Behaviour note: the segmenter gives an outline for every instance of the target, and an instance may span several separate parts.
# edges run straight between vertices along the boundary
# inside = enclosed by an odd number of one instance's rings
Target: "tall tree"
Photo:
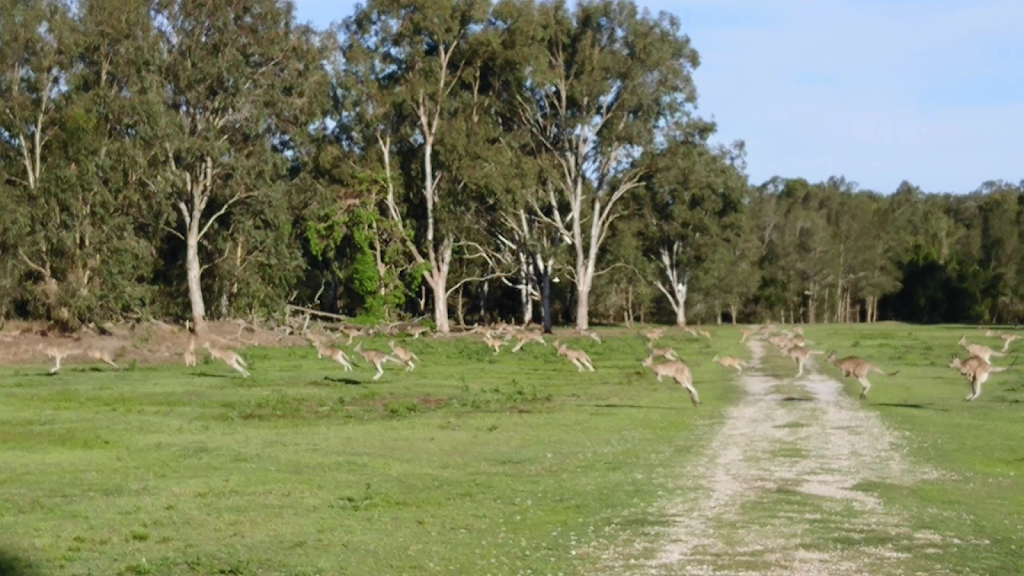
[[[629,0],[597,0],[578,3],[574,9],[561,1],[536,5],[536,18],[519,20],[537,26],[509,26],[511,32],[529,38],[519,43],[529,54],[526,79],[510,97],[516,104],[519,125],[534,139],[538,159],[557,165],[557,176],[534,201],[535,213],[556,229],[574,250],[573,279],[576,285],[576,327],[583,330],[589,326],[589,298],[598,266],[599,253],[613,221],[618,217],[620,200],[640,183],[646,167],[637,161],[644,150],[656,147],[662,130],[673,125],[697,99],[690,72],[698,65],[698,57],[688,38],[680,34],[678,19],[664,12],[653,18]]]
[[[225,219],[232,220],[224,233],[237,233],[248,227],[246,235],[267,238],[268,231],[279,230],[287,219],[274,211],[282,205],[275,196],[286,194],[296,148],[322,114],[327,91],[327,76],[323,66],[329,45],[313,28],[295,23],[293,4],[276,0],[235,0],[228,2],[193,0],[157,0],[155,14],[166,54],[161,75],[167,112],[158,137],[163,142],[166,177],[155,184],[181,216],[178,224],[166,229],[185,243],[185,271],[192,317],[198,333],[204,331],[207,310],[201,274],[218,258],[227,258],[226,247],[209,242]],[[239,251],[257,250],[260,244],[237,244]],[[252,210],[240,212],[241,204],[246,202]]]
[[[433,297],[433,317],[437,331],[449,332],[448,295],[448,277],[457,240],[456,235],[458,203],[451,197],[458,184],[438,163],[437,149],[444,130],[458,112],[458,99],[451,93],[459,86],[473,52],[465,50],[469,37],[483,22],[489,8],[488,0],[473,0],[466,2],[419,0],[411,3],[394,0],[371,0],[345,22],[346,36],[343,53],[349,86],[359,85],[365,94],[361,108],[368,116],[369,124],[390,173],[393,155],[405,159],[418,158],[415,167],[406,164],[402,190],[388,189],[389,215],[402,229],[412,256],[420,266]]]
[[[651,154],[647,157],[649,176],[640,195],[641,217],[644,224],[642,231],[647,256],[659,272],[653,282],[667,299],[674,312],[676,326],[686,326],[686,307],[691,281],[703,270],[710,271],[717,263],[714,258],[724,256],[716,253],[729,235],[737,233],[742,225],[741,212],[747,184],[741,167],[744,154],[742,142],[730,147],[713,148],[707,142],[715,130],[715,124],[695,121],[680,129],[665,149]],[[713,289],[708,283],[709,300]],[[728,271],[723,269],[717,273],[728,275]]]

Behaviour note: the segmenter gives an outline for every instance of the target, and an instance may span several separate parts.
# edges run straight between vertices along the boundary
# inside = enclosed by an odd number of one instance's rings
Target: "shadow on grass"
[[[811,402],[815,399],[808,397],[793,397],[792,396],[781,399],[781,402]]]
[[[40,573],[30,562],[8,551],[0,549],[0,576],[36,576]]]
[[[324,380],[328,382],[335,383],[339,383],[347,385],[356,386],[360,386],[364,384],[364,382],[356,379],[344,377],[340,378],[330,377],[325,377]]]
[[[643,405],[621,404],[591,404],[585,406],[596,408],[617,408],[640,409],[669,410],[678,410],[684,408],[689,408],[693,407],[689,404],[677,406],[657,406]]]
[[[878,403],[874,406],[895,408],[918,409],[941,411],[948,411],[948,409],[942,408],[938,408],[921,404],[913,403]]]
[[[192,375],[194,376],[208,378],[230,378],[231,375],[224,373],[217,373],[202,371],[198,372],[194,372]]]

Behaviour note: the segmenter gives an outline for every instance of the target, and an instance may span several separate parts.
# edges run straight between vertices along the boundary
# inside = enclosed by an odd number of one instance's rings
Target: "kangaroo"
[[[211,357],[222,361],[230,367],[242,374],[244,378],[248,378],[250,374],[247,369],[247,364],[241,356],[232,350],[213,346],[208,340],[202,346],[207,350]]]
[[[644,332],[644,334],[647,338],[650,344],[652,344],[663,337],[665,333],[665,328],[652,328]]]
[[[649,356],[642,362],[642,366],[649,368],[654,372],[660,383],[665,375],[672,378],[679,384],[689,393],[692,404],[697,407],[700,403],[698,393],[692,384],[692,375],[690,370],[687,365],[682,362],[677,360],[658,364],[653,363],[654,356]]]
[[[355,337],[363,335],[363,330],[354,328],[342,328],[341,332],[349,337],[345,345],[350,346],[352,342]]]
[[[996,352],[987,346],[976,344],[968,344],[964,335],[957,343],[966,349],[970,355],[979,357],[988,363],[992,356],[999,357],[1005,357],[1006,353]]]
[[[340,364],[345,371],[352,371],[353,367],[351,363],[351,360],[344,351],[322,343],[315,343],[314,345],[316,349],[318,358],[328,358]]]
[[[1017,340],[1020,336],[1013,334],[1003,334],[999,337],[1004,341],[1004,345],[1001,352],[1006,353],[1011,343]]]
[[[117,369],[120,367],[115,363],[109,350],[96,347],[89,347],[84,350],[85,355],[93,359],[101,361]]]
[[[540,333],[529,331],[524,331],[516,334],[515,337],[518,341],[515,347],[511,350],[514,353],[521,349],[526,344],[530,342],[537,342],[543,345],[547,344]]]
[[[650,351],[650,356],[655,357],[662,357],[667,360],[674,361],[679,360],[676,353],[673,349],[669,347],[663,348],[653,348],[649,342],[648,347]]]
[[[816,354],[824,354],[824,352],[811,350],[800,346],[791,346],[784,353],[790,357],[798,365],[798,373],[796,377],[802,376],[805,365],[811,355]]]
[[[377,350],[362,350],[361,343],[356,345],[353,350],[359,354],[366,362],[372,363],[375,367],[376,373],[372,380],[378,380],[383,374],[383,364],[389,361],[398,364],[403,363],[392,356]]]
[[[744,367],[748,366],[746,362],[738,358],[730,356],[720,356],[716,354],[711,361],[719,364],[723,367],[730,368],[735,368],[740,373],[742,373]]]
[[[702,329],[697,329],[697,333],[701,336],[709,340],[713,339],[712,338],[711,334],[706,330]]]
[[[596,341],[599,345],[602,341],[599,335],[595,332],[591,330],[582,330],[576,329],[577,333],[581,336],[588,337]]]
[[[490,347],[494,349],[494,355],[497,355],[500,351],[500,347],[507,343],[505,340],[497,338],[489,331],[484,334],[483,341],[486,344]]]
[[[393,355],[402,362],[407,365],[406,371],[410,371],[416,369],[413,360],[419,361],[420,360],[416,354],[410,350],[402,347],[396,346],[394,340],[392,340],[388,343]]]
[[[874,372],[888,376],[894,376],[899,373],[899,369],[891,373],[886,373],[880,368],[860,358],[854,357],[848,357],[841,359],[837,359],[837,355],[835,351],[831,351],[828,356],[828,361],[841,371],[845,377],[856,377],[863,387],[859,397],[865,399],[871,386],[871,382],[867,379],[867,375]]]
[[[65,358],[76,355],[81,353],[81,350],[67,346],[38,344],[37,349],[43,352],[43,354],[55,361],[54,366],[49,370],[49,374],[55,374],[61,369],[61,361]]]
[[[407,329],[407,334],[412,335],[413,339],[417,339],[423,334],[430,331],[427,327],[421,326],[412,326]]]
[[[744,343],[750,336],[754,335],[755,331],[753,330],[747,329],[743,329],[745,330],[741,330],[741,336],[740,343]]]
[[[195,341],[194,337],[190,337],[189,343],[183,355],[184,364],[188,367],[195,367],[197,363],[196,353],[195,352]]]
[[[579,372],[583,372],[585,368],[592,372],[595,371],[590,358],[584,351],[571,349],[557,340],[555,340],[554,345],[559,356],[564,356],[572,362],[577,367]]]
[[[962,375],[966,376],[971,386],[971,393],[964,398],[964,401],[972,401],[980,395],[982,386],[991,374],[1008,370],[1010,367],[994,367],[979,356],[972,356],[962,361],[954,354],[948,367],[957,369]]]

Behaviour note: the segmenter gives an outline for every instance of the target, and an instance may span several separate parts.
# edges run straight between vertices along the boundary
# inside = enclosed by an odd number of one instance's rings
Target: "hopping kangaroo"
[[[505,340],[496,338],[490,331],[487,331],[482,339],[485,344],[490,347],[494,349],[494,355],[497,355],[500,351],[500,347],[507,343]]]
[[[399,360],[383,352],[375,350],[363,350],[360,343],[355,346],[354,351],[358,353],[365,361],[374,364],[376,371],[376,375],[371,379],[378,380],[383,374],[383,363],[389,361],[399,364],[401,363]]]
[[[997,352],[986,346],[977,344],[968,344],[964,335],[957,343],[966,349],[971,356],[976,356],[982,359],[987,363],[991,363],[991,356],[1000,357],[1004,357],[1008,354]]]
[[[317,342],[314,345],[316,349],[318,358],[328,358],[340,364],[345,371],[352,371],[353,369],[350,359],[343,350],[337,349],[332,346],[323,343]]]
[[[642,363],[643,366],[651,369],[657,377],[658,382],[662,381],[663,376],[668,376],[672,378],[679,384],[689,393],[692,404],[696,406],[700,404],[699,397],[697,391],[692,384],[692,377],[691,372],[687,365],[680,361],[673,361],[657,364],[653,363],[654,356],[648,356]]]
[[[654,357],[662,357],[668,360],[673,361],[678,360],[677,354],[673,349],[669,347],[663,348],[655,348],[648,342],[648,348],[650,351],[650,355]]]
[[[393,355],[403,363],[407,365],[406,371],[410,371],[416,369],[413,360],[419,361],[420,360],[416,354],[410,350],[402,347],[396,346],[394,340],[392,340],[388,343]]]
[[[848,357],[841,359],[837,359],[837,355],[835,351],[831,351],[828,356],[829,362],[842,372],[845,377],[856,377],[863,387],[859,397],[865,399],[871,386],[871,382],[867,379],[867,375],[874,372],[888,376],[894,376],[899,373],[899,369],[891,373],[886,373],[880,368],[858,357]]]
[[[38,344],[37,349],[43,352],[48,357],[55,361],[54,366],[49,370],[49,374],[55,374],[61,369],[61,361],[65,358],[81,353],[81,351],[67,346]]]
[[[748,366],[746,362],[738,358],[730,356],[720,356],[716,354],[711,361],[719,364],[723,367],[730,368],[735,368],[740,373],[742,373],[744,367]]]
[[[225,348],[214,347],[208,340],[202,345],[209,353],[211,357],[222,361],[230,367],[241,373],[244,378],[248,378],[250,374],[247,369],[247,364],[241,356],[232,350]]]
[[[559,356],[564,356],[572,362],[577,367],[579,372],[583,372],[585,368],[592,372],[595,371],[590,358],[585,351],[571,349],[557,340],[553,343]]]
[[[824,354],[824,352],[811,350],[800,346],[791,346],[783,352],[792,359],[798,365],[798,373],[796,377],[802,376],[804,369],[804,367],[810,356],[814,354]]]
[[[1007,352],[1009,347],[1012,342],[1016,341],[1019,337],[1014,334],[1003,334],[999,337],[1004,341],[1004,345],[1001,351],[1003,353]]]
[[[962,375],[966,376],[971,385],[971,393],[964,398],[965,401],[972,401],[980,395],[982,386],[991,374],[1008,370],[1011,366],[1003,367],[995,367],[990,364],[978,356],[972,356],[962,361],[954,354],[948,367],[957,369]]]
[[[530,342],[537,342],[543,345],[547,345],[541,333],[530,331],[518,332],[514,337],[519,341],[511,351],[514,353],[517,352],[526,344]]]

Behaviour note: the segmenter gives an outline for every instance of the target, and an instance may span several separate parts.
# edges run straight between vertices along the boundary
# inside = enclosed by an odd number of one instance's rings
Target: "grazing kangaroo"
[[[55,374],[61,369],[61,361],[65,358],[82,353],[80,350],[66,346],[38,344],[37,349],[43,352],[48,357],[55,361],[54,366],[49,370],[49,374]]]
[[[416,369],[413,360],[419,361],[420,360],[416,354],[410,350],[402,347],[396,346],[394,340],[392,340],[388,343],[393,355],[402,362],[407,365],[406,371],[410,371]]]
[[[996,352],[987,346],[976,344],[968,344],[964,335],[957,343],[966,349],[970,355],[982,358],[986,363],[991,362],[991,356],[1002,357],[1006,357],[1005,353]]]
[[[514,337],[519,341],[511,351],[514,353],[521,349],[526,344],[530,342],[537,342],[543,345],[547,345],[541,333],[529,331],[518,332]]]
[[[831,351],[828,356],[828,361],[843,373],[845,377],[856,377],[863,387],[859,397],[865,399],[871,386],[871,382],[867,379],[867,375],[874,372],[888,376],[894,376],[899,373],[899,369],[891,373],[886,373],[880,368],[858,357],[848,357],[841,359],[837,359],[836,351]]]
[[[726,368],[735,368],[740,373],[742,373],[744,367],[748,366],[746,362],[738,358],[730,356],[720,356],[716,354],[711,361],[717,363]]]
[[[650,356],[655,357],[662,357],[668,360],[673,361],[678,360],[677,354],[673,349],[669,347],[663,348],[653,348],[649,342],[648,347],[650,351]]]
[[[189,343],[183,355],[184,363],[187,367],[195,367],[197,363],[196,353],[195,352],[195,337],[190,337]]]
[[[566,357],[577,367],[579,372],[583,372],[584,368],[592,372],[595,371],[590,358],[585,351],[571,349],[557,340],[554,343],[558,355]]]
[[[363,350],[360,343],[355,346],[354,351],[358,353],[365,361],[373,364],[376,369],[376,375],[371,379],[378,380],[383,374],[383,366],[384,362],[390,361],[400,365],[401,362],[392,356],[376,350]]]
[[[230,367],[241,373],[244,378],[248,378],[250,374],[247,369],[247,364],[241,356],[232,350],[213,346],[208,340],[202,345],[209,353],[211,357],[222,361]]]
[[[990,364],[979,356],[972,356],[962,361],[954,354],[948,367],[957,369],[962,375],[966,376],[971,386],[971,393],[964,398],[964,401],[972,401],[980,395],[982,386],[987,380],[990,374],[1005,371],[1010,367],[995,367]]]
[[[698,406],[700,402],[697,391],[692,384],[692,375],[690,370],[687,365],[680,361],[676,360],[658,364],[653,363],[654,356],[649,356],[642,362],[642,366],[649,368],[654,372],[659,382],[661,382],[664,375],[672,378],[679,384],[689,393],[691,401],[694,406]]]
[[[352,371],[353,367],[351,363],[351,360],[344,351],[322,343],[315,343],[314,345],[316,349],[318,358],[328,358],[340,364],[345,371]]]

